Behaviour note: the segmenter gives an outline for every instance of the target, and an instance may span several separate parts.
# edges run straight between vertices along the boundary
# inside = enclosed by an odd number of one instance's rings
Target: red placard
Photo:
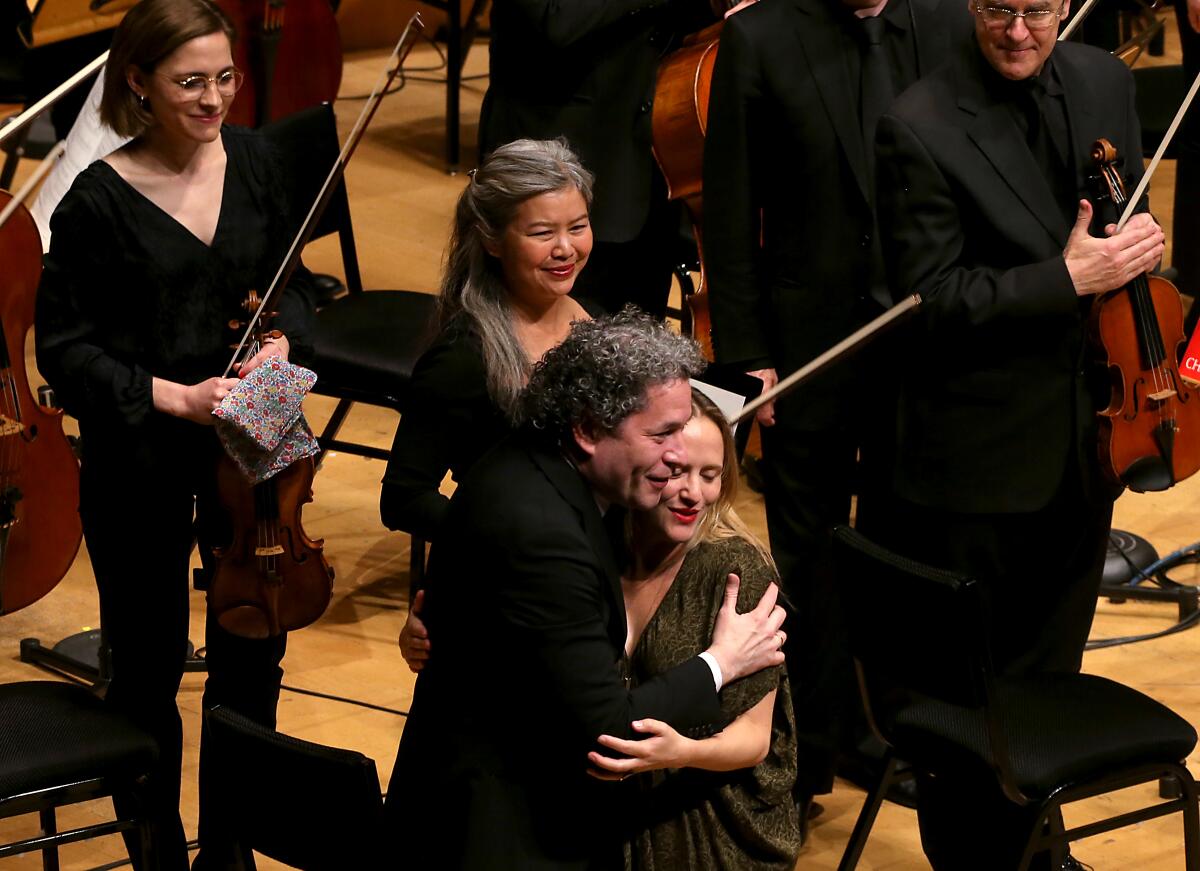
[[[1195,329],[1180,364],[1180,377],[1193,387],[1200,387],[1200,329]]]

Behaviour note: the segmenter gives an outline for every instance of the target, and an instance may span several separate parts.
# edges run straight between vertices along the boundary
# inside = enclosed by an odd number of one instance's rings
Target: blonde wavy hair
[[[693,418],[704,418],[715,424],[722,440],[723,452],[720,494],[714,503],[707,508],[686,550],[691,550],[700,544],[734,538],[741,538],[753,546],[771,567],[775,567],[769,548],[752,532],[734,508],[739,486],[739,472],[736,448],[729,422],[715,403],[701,391],[692,387]]]

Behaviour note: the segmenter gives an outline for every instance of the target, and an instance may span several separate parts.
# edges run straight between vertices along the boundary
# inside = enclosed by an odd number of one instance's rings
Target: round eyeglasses
[[[1038,9],[1023,11],[1019,11],[1006,7],[976,5],[976,11],[988,27],[998,29],[1006,29],[1011,26],[1015,19],[1019,18],[1023,19],[1025,26],[1031,31],[1043,31],[1053,27],[1063,12],[1063,4],[1056,9]]]
[[[231,68],[223,71],[214,76],[205,76],[198,73],[180,77],[175,77],[164,74],[157,74],[178,86],[178,98],[184,102],[196,101],[202,98],[206,92],[210,83],[214,85],[219,94],[224,97],[231,97],[237,93],[244,80],[244,74],[235,68]]]

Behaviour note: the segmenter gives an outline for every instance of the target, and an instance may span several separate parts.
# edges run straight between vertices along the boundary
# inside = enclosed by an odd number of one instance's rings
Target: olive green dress
[[[730,720],[747,711],[772,690],[776,690],[770,750],[762,764],[732,772],[711,772],[691,768],[641,774],[637,825],[626,847],[626,867],[632,871],[750,871],[771,869],[792,870],[801,845],[798,816],[792,795],[797,766],[797,751],[790,689],[785,669],[778,667],[732,682],[720,691],[721,706]],[[697,546],[686,557],[672,585],[646,627],[627,665],[634,683],[645,680],[691,658],[708,647],[730,571],[740,576],[739,612],[754,607],[776,576],[774,571],[753,546],[741,539],[734,538]]]

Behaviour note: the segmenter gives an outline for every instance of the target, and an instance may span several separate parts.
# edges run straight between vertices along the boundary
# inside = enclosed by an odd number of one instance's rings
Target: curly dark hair
[[[574,426],[586,426],[598,433],[611,434],[628,416],[645,408],[647,388],[660,383],[692,377],[704,370],[706,362],[695,342],[673,332],[662,322],[628,305],[620,314],[574,323],[566,339],[544,355],[534,368],[520,400],[523,421],[552,438],[566,439]]]

